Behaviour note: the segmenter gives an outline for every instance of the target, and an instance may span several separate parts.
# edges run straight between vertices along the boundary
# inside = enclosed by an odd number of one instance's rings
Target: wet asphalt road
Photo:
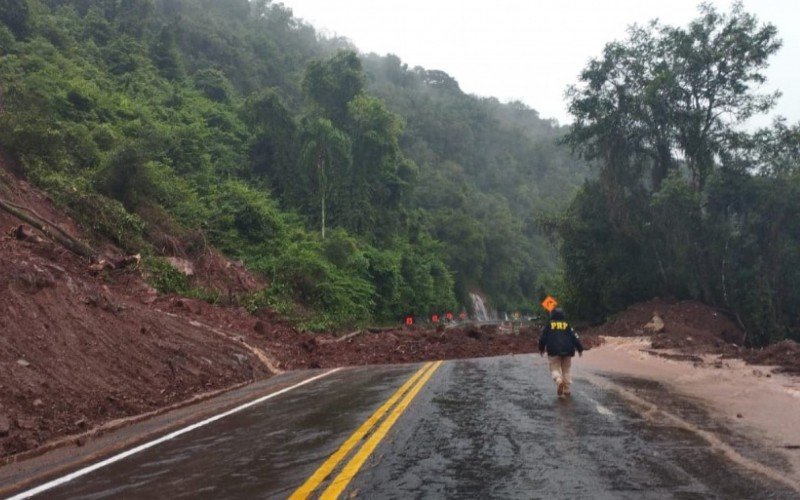
[[[798,492],[733,463],[693,432],[648,418],[644,410],[582,378],[578,367],[571,399],[557,399],[543,358],[521,355],[504,357],[444,362],[429,380],[348,486],[343,497],[383,498],[798,498]],[[286,498],[422,365],[348,368],[258,405],[198,429],[43,493],[42,498]],[[701,426],[710,424],[702,410],[684,401],[665,402]],[[614,381],[656,395],[661,388],[631,379]],[[763,462],[773,458],[738,438],[737,446],[747,448]]]

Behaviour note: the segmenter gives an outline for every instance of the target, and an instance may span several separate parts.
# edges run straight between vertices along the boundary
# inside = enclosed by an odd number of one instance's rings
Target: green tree
[[[150,50],[150,55],[153,62],[163,76],[169,80],[177,80],[183,77],[185,73],[182,60],[175,39],[175,33],[178,27],[174,26],[163,26]]]
[[[296,198],[296,175],[294,171],[296,154],[295,139],[298,133],[298,127],[291,112],[285,105],[276,89],[265,89],[247,97],[242,110],[242,117],[254,136],[250,149],[253,171],[257,174],[266,176],[278,194]]]
[[[327,61],[314,61],[309,64],[303,79],[303,89],[322,109],[327,117],[331,119],[337,126],[343,126],[347,117],[348,103],[363,91],[365,80],[360,60],[357,54],[352,51],[341,51]]]
[[[116,18],[117,24],[120,31],[140,40],[147,32],[153,17],[155,9],[155,0],[120,0],[117,7]]]
[[[27,37],[30,31],[31,11],[28,0],[0,0],[0,21],[6,25],[18,39],[23,39]]]
[[[798,257],[795,221],[788,214],[796,209],[800,134],[780,120],[773,127],[751,135],[735,127],[755,114],[770,109],[778,93],[758,94],[767,60],[780,46],[774,26],[761,24],[738,3],[725,15],[704,4],[700,16],[684,29],[654,24],[632,28],[627,40],[606,45],[602,58],[591,61],[581,76],[582,84],[570,89],[570,109],[577,121],[566,139],[581,156],[596,162],[600,170],[597,180],[586,183],[559,227],[569,302],[586,315],[597,319],[634,301],[658,295],[698,299],[726,309],[746,328],[750,344],[760,345],[789,336],[797,337],[800,320],[796,312],[798,275],[794,270]]]
[[[199,90],[208,98],[216,102],[225,103],[229,103],[235,95],[235,91],[229,80],[222,71],[215,69],[211,69],[207,68],[200,71],[194,76],[195,86]]]
[[[726,150],[733,126],[771,107],[778,94],[757,94],[752,87],[766,81],[763,72],[767,59],[781,47],[775,27],[769,24],[761,26],[753,15],[744,12],[741,3],[736,3],[729,14],[722,14],[706,3],[701,6],[701,16],[684,28],[662,26],[654,22],[645,27],[631,27],[628,40],[609,44],[604,49],[602,58],[593,60],[581,74],[582,85],[569,89],[569,108],[576,120],[567,141],[588,160],[601,160],[603,172],[616,184],[624,184],[625,178],[639,182],[646,167],[652,171],[652,190],[657,190],[669,171],[682,162],[690,172],[693,189],[700,191],[715,165],[715,158]]]
[[[404,194],[408,192],[409,185],[400,177],[399,169],[404,160],[398,142],[404,126],[402,119],[388,110],[383,102],[378,99],[362,95],[354,98],[348,105],[348,121],[350,134],[352,141],[353,166],[348,183],[348,194],[349,206],[344,223],[349,230],[362,234],[384,230],[390,233],[396,224],[391,218],[392,213],[399,205]]]
[[[318,201],[320,217],[321,236],[325,240],[326,226],[329,217],[333,216],[334,220],[341,215],[345,195],[344,188],[352,162],[350,150],[350,141],[346,134],[337,129],[330,120],[321,118],[311,121],[304,132],[304,145],[302,150],[300,163],[305,174],[305,185]]]

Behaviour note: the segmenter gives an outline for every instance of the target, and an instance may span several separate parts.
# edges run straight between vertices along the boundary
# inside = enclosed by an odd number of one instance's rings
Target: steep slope
[[[0,209],[0,456],[8,459],[22,452],[40,450],[71,435],[80,446],[86,433],[115,420],[138,416],[195,400],[197,396],[237,386],[284,370],[376,363],[391,363],[529,352],[536,347],[532,329],[514,337],[494,328],[435,331],[423,328],[365,331],[341,338],[299,332],[265,308],[256,317],[240,307],[223,307],[175,295],[161,295],[148,285],[146,268],[130,258],[131,264],[112,269],[75,254]],[[84,238],[77,225],[41,191],[9,171],[10,159],[0,154],[0,198],[51,222],[76,238]],[[206,257],[175,262],[194,269],[193,281],[226,293],[237,293],[264,286],[261,280],[211,251]],[[101,259],[120,262],[120,250],[106,243]]]
[[[270,375],[269,367],[243,341],[188,320],[186,315],[224,329],[245,312],[223,311],[214,316],[190,307],[191,302],[159,296],[145,282],[137,266],[117,270],[91,271],[88,259],[74,255],[26,225],[20,233],[20,221],[3,212],[0,216],[0,317],[0,442],[3,455],[31,448],[57,436],[78,432],[106,420],[138,414],[177,402],[203,391],[219,389]],[[74,224],[53,206],[45,195],[3,170],[0,174],[0,197],[32,210],[77,235]],[[176,308],[186,310],[180,315],[168,311]]]

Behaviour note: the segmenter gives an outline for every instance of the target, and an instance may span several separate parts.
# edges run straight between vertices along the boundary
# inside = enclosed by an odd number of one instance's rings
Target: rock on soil
[[[731,358],[740,358],[751,364],[779,366],[779,371],[800,373],[800,344],[790,340],[786,340],[763,349],[749,349],[744,347],[746,336],[739,326],[719,310],[695,301],[672,301],[656,299],[633,305],[601,326],[589,329],[586,333],[587,337],[614,336],[620,337],[639,336],[650,336],[653,349],[674,350],[682,353],[677,355],[664,354],[667,356],[677,356],[693,362],[699,362],[698,354],[716,354]]]

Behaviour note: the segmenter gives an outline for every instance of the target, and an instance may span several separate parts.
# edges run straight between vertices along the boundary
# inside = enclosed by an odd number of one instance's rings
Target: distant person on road
[[[555,308],[550,314],[550,320],[543,329],[539,341],[539,351],[542,356],[547,352],[549,359],[549,366],[552,377],[556,385],[558,396],[570,395],[571,377],[570,373],[571,363],[576,351],[581,355],[584,349],[577,334],[567,322],[563,311],[559,308]]]

